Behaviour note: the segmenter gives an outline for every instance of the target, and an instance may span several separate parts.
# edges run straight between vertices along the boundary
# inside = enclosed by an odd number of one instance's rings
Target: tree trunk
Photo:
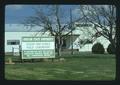
[[[115,53],[116,47],[114,39],[111,39],[109,40],[112,46],[114,54]]]
[[[116,48],[115,43],[113,40],[111,43],[114,49]]]
[[[58,56],[61,56],[61,44],[58,49]]]
[[[71,55],[73,55],[73,36],[71,31]]]
[[[61,50],[62,46],[61,41],[61,37],[59,35],[58,37],[57,50],[58,56],[61,56]]]

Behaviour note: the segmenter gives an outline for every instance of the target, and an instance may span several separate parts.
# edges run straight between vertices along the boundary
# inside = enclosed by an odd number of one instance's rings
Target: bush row
[[[97,54],[104,54],[105,52],[104,46],[100,43],[97,43],[93,45],[92,49],[92,53]],[[108,53],[110,54],[114,54],[115,52],[115,50],[111,44],[109,44],[107,50]]]

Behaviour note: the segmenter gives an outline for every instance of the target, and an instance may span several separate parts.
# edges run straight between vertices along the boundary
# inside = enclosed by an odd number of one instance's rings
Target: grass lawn
[[[20,63],[16,62],[15,64],[8,65],[7,63],[5,66],[5,78],[9,80],[114,80],[115,78],[116,68],[116,64],[115,57],[114,55],[104,54],[99,55],[88,53],[82,53],[81,55],[77,54],[78,55],[69,56],[71,55],[61,56],[64,57],[66,61],[62,62],[58,61],[54,62],[49,61],[43,62],[33,62],[35,63],[29,62]],[[14,56],[5,56],[6,61],[9,57],[10,57],[14,58],[12,57]],[[15,58],[12,60],[16,60],[16,58]]]

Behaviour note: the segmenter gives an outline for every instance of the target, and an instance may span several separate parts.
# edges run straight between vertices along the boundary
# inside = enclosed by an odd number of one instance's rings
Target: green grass
[[[104,54],[97,54],[99,55],[88,53],[81,53],[81,55],[75,54],[77,55],[71,56],[70,55],[62,56],[67,60],[63,62],[50,62],[52,61],[44,62],[33,62],[35,63],[30,62],[18,63],[11,65],[5,65],[5,78],[9,80],[114,80],[115,78],[116,68],[116,64],[115,57],[114,55]],[[6,56],[6,60],[10,57],[12,57],[14,61],[17,60],[17,58],[16,58],[12,56]],[[19,60],[19,57],[18,59]]]

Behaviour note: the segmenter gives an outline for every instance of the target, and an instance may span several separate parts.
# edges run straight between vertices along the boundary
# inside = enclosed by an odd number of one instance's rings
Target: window
[[[20,41],[18,40],[7,40],[7,45],[19,45],[20,43]]]
[[[91,27],[93,25],[91,24],[76,24],[77,27]]]
[[[93,42],[94,41],[87,39],[83,39],[85,40],[80,40],[80,44],[92,44]]]
[[[94,42],[91,40],[87,39],[87,43],[86,41],[87,44],[92,44]]]

